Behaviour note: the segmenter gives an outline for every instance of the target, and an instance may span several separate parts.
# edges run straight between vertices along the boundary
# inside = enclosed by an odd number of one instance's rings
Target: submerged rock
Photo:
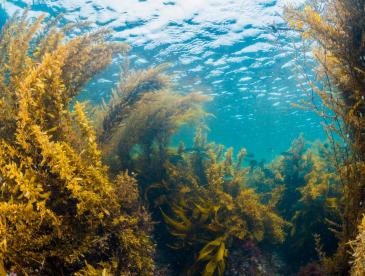
[[[285,264],[277,254],[272,252],[266,251],[259,249],[257,245],[250,241],[245,241],[241,247],[235,249],[230,253],[229,260],[230,265],[227,268],[225,275],[240,276],[258,276],[263,275],[267,276],[276,275],[284,275],[283,273],[285,270]]]

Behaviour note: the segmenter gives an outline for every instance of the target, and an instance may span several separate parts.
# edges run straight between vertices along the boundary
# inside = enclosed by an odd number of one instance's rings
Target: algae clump
[[[65,33],[76,27],[68,25],[63,30],[56,27],[57,21],[42,27],[43,16],[29,22],[26,11],[23,15],[15,14],[2,29],[0,36],[0,101],[1,105],[0,118],[0,269],[23,274],[70,274],[93,267],[99,271],[107,270],[117,274],[151,275],[154,268],[152,257],[154,249],[149,237],[150,226],[149,217],[137,198],[128,198],[122,189],[137,190],[136,180],[124,172],[114,179],[109,176],[108,169],[103,163],[94,128],[89,121],[84,104],[76,103],[72,109],[70,103],[88,81],[110,63],[113,55],[127,53],[128,45],[105,42],[106,30],[96,31],[66,40]]]
[[[365,50],[363,40],[365,28],[364,20],[365,14],[363,0],[328,0],[310,2],[302,9],[287,8],[286,15],[289,25],[300,32],[304,41],[315,42],[313,51],[314,57],[318,62],[316,82],[309,82],[309,94],[314,93],[318,95],[321,101],[320,105],[313,102],[313,97],[308,94],[310,100],[304,103],[306,107],[318,113],[323,118],[326,133],[333,148],[334,160],[337,172],[341,179],[342,189],[341,201],[343,205],[343,216],[342,220],[340,245],[332,260],[327,259],[324,265],[326,272],[330,274],[347,274],[350,270],[351,257],[348,242],[356,238],[363,215],[365,211],[364,207],[365,159],[365,121],[364,117],[365,105],[365,92],[364,74],[365,70],[364,55]],[[341,150],[341,143],[346,145],[345,150]]]
[[[248,240],[257,243],[264,240],[271,242],[282,242],[286,236],[284,230],[288,225],[281,217],[277,215],[270,205],[263,204],[260,195],[245,185],[245,176],[248,170],[242,166],[246,151],[242,149],[234,159],[232,149],[224,151],[222,146],[207,143],[200,130],[198,131],[193,148],[187,151],[180,147],[176,153],[180,158],[174,158],[165,163],[166,173],[160,183],[150,187],[150,199],[155,205],[160,206],[163,219],[172,238],[169,246],[173,249],[188,257],[184,268],[187,275],[224,275],[227,256],[231,249]],[[159,193],[151,193],[157,189]]]

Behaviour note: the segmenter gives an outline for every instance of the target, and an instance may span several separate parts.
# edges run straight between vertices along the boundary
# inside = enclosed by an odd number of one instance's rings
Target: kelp
[[[259,195],[251,188],[245,187],[245,177],[247,170],[243,166],[243,161],[246,151],[242,149],[234,159],[232,148],[224,152],[223,147],[205,143],[199,131],[193,148],[186,152],[181,146],[176,153],[180,158],[174,158],[165,164],[167,170],[166,175],[159,184],[154,185],[151,189],[157,189],[160,193],[150,194],[150,200],[160,206],[162,215],[172,239],[170,247],[177,251],[183,252],[189,256],[185,268],[187,275],[201,274],[206,275],[224,275],[226,258],[230,249],[243,241],[249,240],[256,243],[265,240],[271,242],[282,242],[285,236],[284,229],[288,224],[268,206],[263,204]]]
[[[110,63],[113,55],[127,52],[128,46],[105,42],[106,31],[97,31],[65,41],[64,31],[55,26],[41,27],[43,16],[32,22],[28,20],[26,12],[22,15],[15,14],[3,28],[0,37],[0,97],[1,101],[0,122],[0,266],[1,270],[13,271],[21,275],[34,274],[47,274],[58,275],[71,274],[89,267],[104,268],[116,274],[141,275],[151,275],[154,267],[152,257],[154,249],[149,237],[150,225],[149,217],[139,201],[136,180],[127,173],[119,173],[115,179],[110,178],[107,167],[103,163],[95,131],[88,119],[84,105],[76,102],[73,109],[69,105],[88,80]]]
[[[365,48],[363,38],[365,28],[364,19],[365,15],[364,4],[362,0],[327,0],[316,3],[316,1],[311,2],[302,9],[287,8],[286,15],[290,26],[301,32],[303,40],[315,42],[313,53],[315,58],[319,63],[316,82],[309,82],[309,98],[313,99],[312,94],[317,94],[321,101],[319,105],[311,99],[303,103],[306,107],[315,111],[323,118],[327,135],[333,147],[333,161],[341,178],[342,186],[343,217],[341,245],[334,256],[332,263],[327,263],[328,273],[348,273],[350,256],[348,241],[356,237],[358,230],[357,226],[361,221],[364,211],[365,155],[364,139],[365,131],[365,121],[364,117],[365,105],[365,91],[364,74],[365,70],[364,55]],[[348,147],[345,152],[340,149],[339,140]]]

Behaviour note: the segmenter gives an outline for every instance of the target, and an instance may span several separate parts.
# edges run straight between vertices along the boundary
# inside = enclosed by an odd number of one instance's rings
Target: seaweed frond
[[[44,30],[41,24],[43,16],[30,23],[26,12],[20,16],[16,13],[2,29],[0,43],[0,58],[2,65],[0,69],[0,159],[0,269],[24,275],[70,274],[90,269],[104,263],[104,267],[116,274],[151,275],[154,268],[152,256],[155,249],[149,237],[150,225],[149,216],[136,196],[138,190],[135,179],[126,173],[119,174],[115,181],[110,178],[107,167],[103,164],[95,130],[88,118],[85,104],[77,103],[71,108],[70,103],[90,78],[110,64],[113,55],[125,52],[128,47],[124,44],[107,43],[104,30],[65,40],[63,30],[52,27]],[[131,198],[126,199],[126,186],[130,192]],[[36,34],[43,34],[40,39]]]
[[[97,115],[97,125],[99,140],[102,144],[104,155],[116,170],[125,169],[138,172],[140,168],[147,170],[150,165],[151,160],[162,162],[171,138],[183,124],[192,123],[199,123],[207,114],[201,106],[211,98],[201,93],[195,92],[184,95],[174,92],[170,89],[169,78],[161,72],[166,69],[168,65],[163,65],[158,67],[132,73],[126,73],[126,78],[122,78],[109,103],[101,107]]]
[[[285,236],[284,229],[289,225],[268,206],[262,203],[260,196],[252,189],[245,186],[245,178],[248,170],[242,166],[244,156],[247,152],[243,149],[238,153],[237,158],[233,158],[233,149],[228,149],[223,155],[221,147],[203,143],[201,130],[199,130],[192,150],[182,152],[177,162],[169,162],[165,164],[166,169],[164,181],[165,184],[159,187],[161,191],[168,199],[161,204],[163,208],[162,216],[173,239],[171,247],[190,256],[190,266],[184,268],[191,274],[198,273],[205,275],[224,275],[225,265],[229,250],[241,242],[247,240],[258,242],[265,240],[273,242],[282,242]]]

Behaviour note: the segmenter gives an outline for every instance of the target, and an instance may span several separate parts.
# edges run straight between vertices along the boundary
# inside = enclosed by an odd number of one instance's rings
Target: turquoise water
[[[294,138],[302,132],[307,140],[323,139],[324,135],[317,116],[311,112],[303,112],[290,105],[306,98],[295,71],[294,61],[296,37],[291,33],[283,30],[282,7],[288,3],[300,6],[301,1],[246,0],[242,1],[218,0],[139,1],[97,0],[34,1],[2,1],[2,9],[0,15],[0,25],[7,16],[19,10],[29,7],[31,17],[44,13],[53,18],[62,12],[62,22],[90,21],[94,27],[106,27],[114,31],[110,39],[127,42],[133,47],[130,54],[131,68],[143,68],[162,63],[168,62],[172,65],[170,70],[176,81],[176,89],[182,93],[198,90],[213,96],[213,101],[207,105],[207,110],[214,115],[207,123],[210,130],[209,139],[230,147],[244,147],[258,159],[270,160],[287,149]],[[101,99],[109,97],[114,82],[118,80],[120,68],[120,60],[115,60],[112,66],[91,82],[80,97],[99,104]],[[185,139],[185,134],[192,130],[185,130],[174,140]]]

